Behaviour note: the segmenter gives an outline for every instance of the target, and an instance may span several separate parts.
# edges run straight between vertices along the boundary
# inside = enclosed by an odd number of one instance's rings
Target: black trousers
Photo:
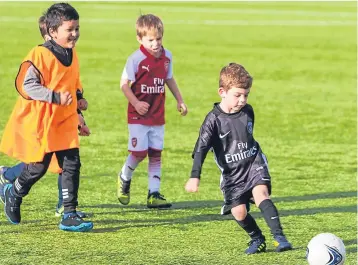
[[[60,168],[62,168],[62,181],[61,183],[62,187],[63,203],[65,212],[75,211],[78,204],[78,197],[79,181],[81,162],[80,162],[79,148],[64,150],[45,154],[42,162],[31,163],[26,165],[20,176],[16,180],[13,186],[13,194],[16,196],[23,197],[27,195],[34,184],[46,174],[53,155],[54,153],[56,155]]]

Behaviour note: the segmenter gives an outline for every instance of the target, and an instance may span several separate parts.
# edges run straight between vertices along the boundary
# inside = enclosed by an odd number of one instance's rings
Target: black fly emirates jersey
[[[221,172],[220,187],[224,195],[225,201],[227,203],[232,200],[239,197],[245,192],[250,190],[259,183],[265,183],[270,185],[270,177],[268,171],[266,158],[262,152],[259,145],[255,140],[253,136],[254,120],[254,112],[252,106],[247,103],[238,113],[226,113],[221,110],[219,103],[215,103],[213,108],[206,117],[200,129],[199,136],[194,149],[192,156],[194,160],[191,175],[192,178],[200,178],[202,166],[208,152],[211,148],[215,157],[216,163]]]

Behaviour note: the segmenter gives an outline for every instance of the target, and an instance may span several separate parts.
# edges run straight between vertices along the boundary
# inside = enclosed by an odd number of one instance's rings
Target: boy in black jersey
[[[222,102],[214,104],[213,110],[208,113],[200,129],[200,133],[192,155],[194,160],[190,179],[186,183],[185,189],[189,192],[198,192],[202,165],[208,152],[212,147],[218,167],[221,171],[220,187],[224,196],[224,204],[222,208],[222,214],[232,214],[239,225],[247,232],[251,239],[245,253],[249,255],[266,251],[265,237],[253,218],[246,210],[246,203],[253,197],[255,203],[260,209],[273,235],[276,251],[280,252],[293,249],[283,233],[277,209],[274,205],[269,196],[271,192],[271,181],[266,158],[253,136],[254,120],[254,112],[252,106],[246,103],[252,84],[252,78],[242,65],[231,63],[221,69],[218,94],[219,93]]]

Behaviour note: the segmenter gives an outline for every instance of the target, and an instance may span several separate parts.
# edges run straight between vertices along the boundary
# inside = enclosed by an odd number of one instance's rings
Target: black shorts
[[[271,179],[268,171],[267,164],[259,167],[257,172],[250,173],[252,176],[243,189],[239,187],[230,191],[222,191],[225,195],[225,200],[224,204],[221,209],[221,214],[226,215],[231,213],[231,209],[237,206],[242,204],[246,204],[249,202],[253,202],[253,200],[249,200],[253,197],[252,194],[252,190],[255,186],[262,185],[267,185],[269,194],[271,194]],[[257,169],[254,170],[257,171]]]

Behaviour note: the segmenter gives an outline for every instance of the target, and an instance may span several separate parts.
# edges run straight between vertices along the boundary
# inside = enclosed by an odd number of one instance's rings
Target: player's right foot
[[[289,250],[293,249],[292,248],[292,246],[288,241],[284,235],[278,235],[274,236],[274,245],[276,248],[276,252],[281,252]]]
[[[264,252],[266,251],[266,247],[265,238],[266,237],[262,236],[258,238],[256,238],[251,240],[248,244],[249,247],[245,250],[245,254],[249,254],[247,255],[254,254]]]
[[[59,225],[59,229],[66,231],[73,232],[86,232],[90,231],[93,227],[93,222],[89,221],[84,221],[83,219],[78,216],[76,212],[72,213],[66,214],[65,213]]]
[[[5,214],[8,220],[13,224],[19,224],[21,220],[20,206],[22,202],[22,198],[20,197],[14,196],[12,193],[12,184],[6,184],[4,190],[4,196],[5,206],[4,208]]]
[[[123,180],[121,176],[119,174],[118,178],[117,195],[117,197],[120,203],[124,205],[128,205],[130,201],[130,188],[131,180],[127,181]]]
[[[171,203],[167,202],[167,201],[164,196],[158,192],[148,193],[147,203],[147,207],[150,208],[161,208],[159,209],[165,208],[169,208],[173,205]]]
[[[4,190],[5,185],[7,184],[11,184],[11,182],[7,180],[4,176],[5,171],[9,168],[8,167],[2,166],[0,166],[0,201],[3,203],[5,203]]]

